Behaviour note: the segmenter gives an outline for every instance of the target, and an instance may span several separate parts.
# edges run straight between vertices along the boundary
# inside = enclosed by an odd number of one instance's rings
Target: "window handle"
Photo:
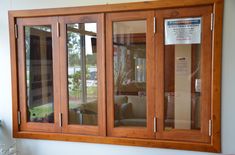
[[[154,115],[154,133],[157,132],[157,119]]]
[[[59,126],[62,127],[62,113],[59,113]]]

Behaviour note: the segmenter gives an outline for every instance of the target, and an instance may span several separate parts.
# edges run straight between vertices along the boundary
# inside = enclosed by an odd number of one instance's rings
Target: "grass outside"
[[[52,104],[48,103],[50,104],[46,104],[39,106],[29,109],[31,115],[30,117],[31,119],[38,118],[44,118],[51,114],[51,112],[52,114],[54,110],[53,109]],[[70,102],[69,107],[71,109],[77,108],[79,105],[76,103]]]
[[[46,104],[32,108],[29,109],[31,116],[29,117],[33,119],[36,118],[43,118],[47,116],[53,112],[53,109],[52,104],[48,103],[50,104]]]
[[[31,119],[38,118],[44,118],[51,114],[52,113],[54,112],[53,107],[51,103],[47,103],[49,104],[46,104],[39,106],[29,109],[31,115],[30,117]],[[89,86],[91,87],[87,87],[87,96],[90,98],[96,97],[97,95],[97,86]],[[73,109],[78,107],[79,106],[78,104],[74,102],[70,102],[69,105],[69,109]],[[71,91],[69,92],[70,96],[77,96],[78,93],[79,95],[79,90],[75,90],[77,91]]]

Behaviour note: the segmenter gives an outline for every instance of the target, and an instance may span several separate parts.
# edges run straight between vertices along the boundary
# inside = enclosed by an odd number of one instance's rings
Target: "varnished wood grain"
[[[10,33],[12,88],[13,118],[13,136],[16,138],[26,138],[71,141],[113,144],[152,147],[167,148],[187,150],[217,152],[221,152],[221,114],[220,110],[221,76],[222,25],[223,9],[223,0],[157,0],[159,1],[140,2],[120,4],[110,4],[94,6],[78,7],[65,8],[45,9],[31,10],[9,11],[9,29]],[[215,27],[212,38],[212,66],[208,66],[208,69],[211,68],[211,92],[210,96],[211,100],[211,107],[203,109],[204,113],[211,108],[212,130],[211,142],[208,142],[208,136],[204,137],[197,133],[191,132],[196,138],[196,140],[189,134],[185,134],[184,130],[173,131],[168,135],[162,134],[163,123],[164,107],[160,104],[164,102],[163,97],[164,83],[157,79],[163,79],[163,74],[159,74],[164,71],[163,60],[163,54],[159,52],[163,45],[163,39],[157,39],[155,45],[156,53],[148,55],[154,57],[155,60],[151,60],[154,67],[148,66],[157,72],[153,74],[157,84],[149,88],[156,90],[156,94],[152,93],[154,97],[149,97],[157,103],[154,109],[149,111],[150,117],[153,120],[152,116],[155,111],[158,118],[157,135],[157,139],[145,139],[143,138],[155,136],[152,131],[142,130],[143,129],[133,131],[132,129],[122,129],[116,131],[122,131],[121,133],[117,132],[114,134],[121,137],[109,137],[113,135],[110,117],[106,121],[106,115],[113,116],[112,105],[113,101],[109,91],[114,90],[110,84],[106,86],[106,78],[110,83],[110,74],[113,70],[109,67],[112,56],[110,50],[112,42],[110,29],[111,25],[105,20],[110,20],[108,16],[105,18],[108,13],[127,11],[145,11],[150,12],[155,9],[161,12],[161,16],[166,16],[170,13],[166,9],[179,8],[195,7],[211,5],[215,14]],[[103,87],[97,88],[103,93],[99,95],[99,101],[104,101],[100,106],[99,113],[102,111],[99,121],[99,128],[92,128],[85,126],[79,130],[83,129],[87,131],[78,134],[72,133],[61,133],[61,129],[58,129],[58,118],[55,126],[49,126],[39,127],[37,123],[29,124],[27,128],[18,128],[18,120],[17,111],[21,108],[17,107],[22,103],[22,99],[25,99],[21,92],[23,85],[22,77],[19,76],[23,61],[18,58],[24,56],[19,54],[23,48],[22,38],[17,41],[15,38],[14,25],[19,18],[17,17],[41,17],[74,15],[91,14],[94,13],[103,13],[98,17],[101,22],[102,31],[101,38],[102,38],[101,53],[97,58],[100,59],[100,69],[102,73],[100,82]],[[62,91],[57,94],[59,104],[64,105],[66,93]],[[163,30],[163,25],[159,24],[157,28],[156,38],[163,37],[159,32]],[[58,91],[62,89],[61,85],[64,85],[63,81],[68,79],[61,78],[60,83],[56,82]],[[56,61],[63,68],[65,64],[61,60],[64,55],[60,53],[59,58],[60,62]],[[61,43],[66,43],[66,38],[60,38],[60,46],[57,39],[56,46],[61,47]],[[142,134],[142,138],[120,138],[123,137],[133,137],[133,134]],[[205,13],[203,10],[198,10],[198,15]],[[57,112],[61,111],[65,113],[64,107],[61,110],[59,107]],[[201,130],[206,134],[208,128]],[[88,136],[92,133],[100,136]],[[105,41],[106,40],[107,49],[105,52]],[[209,143],[200,143],[205,140]],[[154,126],[150,123],[149,128]],[[209,21],[209,17],[207,17],[207,24]],[[59,18],[61,17],[55,17],[56,21]],[[55,117],[59,118],[57,113]],[[54,48],[59,51],[58,47]],[[121,19],[124,17],[116,17]],[[205,122],[203,126],[207,126]],[[27,24],[27,19],[24,23]],[[104,63],[107,63],[106,68]],[[162,139],[163,136],[167,139]],[[189,15],[192,13],[188,11]],[[28,19],[37,20],[33,18]],[[157,17],[157,24],[159,20]],[[55,72],[58,74],[59,70]],[[208,99],[210,97],[204,97]],[[181,138],[179,135],[183,135]]]
[[[105,97],[105,63],[104,34],[104,14],[92,14],[94,15],[64,16],[59,19],[61,31],[60,42],[60,61],[61,93],[61,108],[63,116],[63,123],[62,128],[63,128],[62,132],[65,133],[81,134],[90,135],[99,135],[106,136],[106,128],[105,130],[106,123],[105,118],[106,120],[105,109],[106,104]],[[66,25],[74,23],[97,23],[97,76],[98,82],[97,87],[98,85],[98,100],[97,98],[98,113],[97,117],[98,121],[98,126],[88,125],[81,125],[69,124],[69,105],[68,100],[69,95],[68,88],[68,67],[67,36],[67,32]]]
[[[26,138],[37,139],[56,140],[63,141],[84,142],[94,143],[109,144],[121,145],[136,146],[148,147],[161,148],[165,148],[183,150],[192,150],[196,151],[213,152],[219,152],[210,144],[203,143],[187,142],[172,141],[164,140],[153,140],[149,139],[131,138],[127,138],[109,137],[95,136],[91,136],[72,134],[63,134],[55,133],[47,134],[49,133],[29,132],[18,132],[15,134],[15,138]]]
[[[106,23],[106,64],[107,72],[106,76],[107,80],[107,108],[108,114],[107,112],[108,130],[108,136],[123,137],[154,138],[153,126],[154,108],[154,96],[152,95],[154,92],[154,86],[151,81],[153,80],[154,76],[154,50],[153,23],[154,11],[142,11],[144,12],[138,11],[140,12],[133,12],[113,13],[107,14]],[[113,44],[113,22],[126,21],[132,21],[134,20],[145,20],[147,25],[146,40],[146,73],[147,77],[146,88],[147,93],[146,100],[146,112],[147,120],[146,118],[147,126],[145,127],[114,127],[115,122],[114,121],[114,84],[113,55],[114,51]]]
[[[15,26],[14,28],[15,21],[14,17],[10,14],[9,15],[9,25],[10,41],[11,59],[11,74],[12,92],[12,116],[13,136],[15,136],[19,130],[18,121],[18,114],[17,116],[18,110],[18,104],[19,100],[18,99],[18,78],[17,73],[18,75],[18,70],[17,63],[18,65],[17,56],[17,41],[15,37]]]
[[[17,21],[19,37],[18,38],[18,49],[17,53],[18,71],[18,84],[19,103],[19,107],[21,114],[21,121],[20,130],[27,131],[32,131],[53,132],[60,132],[61,130],[59,127],[59,118],[57,114],[59,113],[60,105],[60,81],[59,76],[55,76],[60,74],[59,73],[59,65],[58,67],[59,62],[58,47],[56,43],[58,43],[56,31],[57,30],[56,25],[57,21],[57,17],[44,17],[42,18],[18,18]],[[54,119],[55,123],[44,123],[28,122],[27,117],[28,112],[27,111],[27,99],[26,78],[26,60],[25,43],[24,26],[31,26],[34,25],[51,25],[52,29],[52,38],[53,42],[52,49],[53,74],[53,89]]]
[[[157,75],[156,79],[159,79],[156,83],[156,99],[157,101],[156,112],[158,119],[158,126],[157,139],[176,140],[184,141],[201,142],[205,142],[210,143],[209,130],[209,120],[211,117],[210,112],[211,100],[210,96],[211,92],[211,64],[212,66],[211,55],[212,51],[211,46],[211,41],[210,18],[212,11],[212,6],[202,6],[200,7],[184,8],[176,9],[178,8],[172,9],[168,9],[156,11],[156,15],[158,23],[157,28],[156,42],[157,48],[157,56],[156,60],[157,68]],[[180,130],[174,129],[169,131],[165,131],[164,122],[165,119],[164,116],[164,71],[164,26],[163,28],[164,19],[177,18],[186,18],[189,17],[202,17],[202,42],[200,52],[201,50],[201,67],[200,72],[202,83],[202,89],[200,101],[201,106],[200,110],[201,126],[201,130]]]
[[[213,11],[215,15],[214,20],[214,28],[212,40],[212,51],[214,51],[212,58],[213,63],[212,66],[212,88],[211,100],[212,104],[211,108],[212,118],[212,144],[214,148],[217,152],[221,152],[221,68],[222,48],[222,37],[223,17],[223,9],[224,5],[223,1],[217,1],[219,2],[215,2],[214,6]]]

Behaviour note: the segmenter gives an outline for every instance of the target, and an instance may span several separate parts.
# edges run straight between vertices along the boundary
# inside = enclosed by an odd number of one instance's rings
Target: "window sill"
[[[204,143],[186,142],[169,141],[163,140],[140,139],[132,138],[124,138],[96,136],[83,135],[55,133],[30,132],[21,131],[19,132],[15,132],[13,135],[14,138],[24,138],[31,139],[52,140],[62,141],[83,142],[92,143],[107,144],[122,145],[147,147],[158,148],[176,149],[181,150],[204,151],[202,152],[214,152],[216,153],[221,152],[221,148],[217,148],[215,147],[211,144]]]

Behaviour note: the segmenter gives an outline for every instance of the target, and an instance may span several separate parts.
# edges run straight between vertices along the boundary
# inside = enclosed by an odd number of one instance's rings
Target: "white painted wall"
[[[136,1],[143,1],[141,0],[42,0],[38,1],[32,0],[0,0],[0,69],[1,73],[0,78],[0,117],[4,122],[4,126],[0,128],[0,144],[4,143],[8,144],[12,143],[11,132],[12,128],[11,96],[10,51],[9,46],[8,19],[7,10],[43,8],[54,7],[62,7],[73,6],[90,5],[110,3],[116,3]],[[234,71],[235,63],[235,0],[225,0],[224,32],[223,39],[223,58],[222,89],[222,145],[223,153],[228,154],[235,153],[235,102],[234,98],[235,88],[235,70]],[[207,155],[210,153],[203,153],[187,151],[182,151],[166,149],[161,149],[125,146],[109,145],[96,144],[80,143],[64,142],[37,140],[27,140],[23,139],[18,141],[21,155],[69,155],[82,154],[93,155],[91,154],[100,155],[173,155]]]

